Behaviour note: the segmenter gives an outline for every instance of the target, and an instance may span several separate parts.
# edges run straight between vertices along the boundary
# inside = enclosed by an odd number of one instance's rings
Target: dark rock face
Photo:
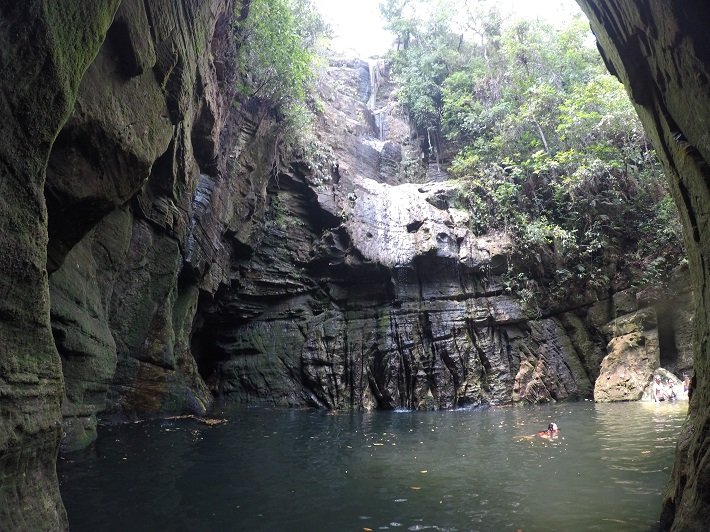
[[[705,530],[710,509],[710,434],[707,429],[710,418],[710,324],[707,303],[710,299],[710,231],[708,227],[710,196],[710,170],[708,166],[710,159],[707,125],[710,121],[710,108],[708,104],[710,57],[710,34],[706,31],[705,23],[710,15],[710,6],[698,0],[680,3],[646,0],[638,2],[623,2],[578,0],[589,17],[608,66],[627,87],[668,175],[674,197],[681,213],[689,259],[690,272],[695,292],[694,342],[695,346],[695,390],[691,402],[689,419],[679,441],[672,485],[666,496],[662,518],[662,527],[675,530]]]
[[[217,383],[219,392],[242,401],[267,401],[285,405],[307,405],[330,408],[422,408],[445,408],[516,401],[532,402],[591,396],[591,384],[563,328],[556,319],[529,321],[514,300],[500,295],[485,296],[484,286],[473,280],[472,271],[446,258],[431,257],[398,266],[367,261],[344,226],[321,232],[320,243],[315,221],[307,218],[303,226],[287,222],[271,228],[260,243],[252,261],[239,272],[239,279],[214,307],[208,328],[200,336],[213,339],[220,352],[211,382]],[[283,175],[277,197],[293,195]],[[309,257],[303,249],[327,249],[329,255]],[[333,264],[339,258],[332,249],[341,249],[340,264]],[[290,197],[289,207],[297,203]]]
[[[49,214],[49,253],[52,330],[62,362],[65,385],[63,447],[68,450],[83,447],[95,438],[96,415],[159,415],[166,412],[204,412],[212,401],[190,349],[190,337],[201,288],[208,292],[226,280],[223,272],[215,272],[230,253],[220,238],[233,214],[219,204],[227,190],[227,152],[239,154],[240,121],[231,108],[235,83],[229,66],[235,45],[231,30],[231,10],[222,2],[189,1],[165,6],[133,0],[124,0],[96,58],[81,81],[74,111],[55,141],[49,160],[45,190]]]
[[[60,401],[62,393],[62,374],[49,323],[49,302],[46,267],[47,247],[47,214],[43,194],[44,170],[53,140],[72,109],[80,80],[98,50],[118,6],[118,1],[86,4],[82,2],[48,3],[0,1],[0,63],[3,69],[2,88],[3,119],[0,124],[0,290],[0,458],[3,478],[0,493],[0,522],[5,529],[44,529],[66,527],[66,517],[59,498],[55,469]]]
[[[676,343],[687,344],[681,332],[682,317],[669,310],[664,338],[669,336],[673,349],[660,350],[656,309],[663,300],[629,290],[604,301],[542,317],[505,292],[501,277],[506,270],[511,244],[504,233],[475,237],[467,228],[468,214],[451,207],[455,183],[401,184],[404,170],[390,155],[397,152],[399,161],[414,159],[409,128],[386,97],[375,98],[380,108],[388,110],[379,124],[370,124],[365,101],[373,99],[370,91],[358,90],[366,66],[356,61],[332,61],[319,134],[332,150],[332,160],[318,167],[301,162],[281,167],[268,187],[262,228],[245,240],[248,259],[233,261],[230,286],[223,286],[206,310],[193,338],[207,383],[217,393],[238,401],[339,408],[453,408],[463,406],[591,398],[595,381],[608,383],[599,388],[598,400],[640,400],[665,352],[673,351],[664,364],[687,370]],[[644,342],[644,352],[616,349],[630,344],[621,337],[638,329],[654,341]],[[635,366],[634,379],[612,379],[612,374],[624,365]],[[635,316],[652,315],[652,322],[623,332],[622,323],[636,324]]]
[[[161,5],[132,0],[97,3],[0,2],[4,107],[0,212],[2,281],[0,332],[0,451],[3,479],[0,494],[0,524],[7,529],[53,529],[67,526],[58,493],[55,466],[62,403],[66,449],[80,448],[95,439],[97,413],[107,410],[120,413],[204,410],[211,400],[188,346],[200,284],[208,273],[207,263],[219,262],[220,248],[201,255],[194,248],[211,248],[210,235],[197,231],[193,196],[199,180],[223,180],[227,155],[238,127],[229,127],[234,84],[229,69],[232,7],[221,1],[187,1]]]
[[[589,397],[603,367],[606,344],[636,333],[659,339],[642,373],[661,364],[677,371],[690,367],[687,331],[697,330],[697,391],[663,520],[679,529],[694,527],[708,506],[702,425],[707,419],[707,321],[702,306],[695,318],[696,327],[670,303],[637,294],[619,294],[599,304],[542,316],[506,294],[501,281],[510,244],[504,234],[476,237],[466,229],[467,214],[452,207],[453,192],[439,168],[423,155],[400,110],[391,101],[383,67],[345,59],[332,63],[320,138],[331,155],[285,161],[268,112],[260,103],[235,100],[230,3],[216,0],[159,3],[125,0],[121,2],[0,2],[5,121],[0,122],[0,431],[0,524],[10,529],[60,529],[67,526],[54,471],[61,416],[64,450],[82,449],[96,437],[97,419],[206,411],[215,393],[237,400],[337,408],[443,408]],[[610,63],[631,88],[675,181],[675,196],[683,204],[697,301],[707,301],[703,207],[708,205],[702,119],[704,88],[705,42],[681,39],[677,28],[700,31],[683,11],[651,1],[648,12],[602,2],[589,9]],[[654,57],[660,68],[646,70],[645,57]],[[691,88],[688,98],[680,97],[680,86]]]

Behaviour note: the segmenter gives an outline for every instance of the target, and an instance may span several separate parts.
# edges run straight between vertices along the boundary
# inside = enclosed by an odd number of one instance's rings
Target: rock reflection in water
[[[662,491],[670,475],[674,441],[688,405],[602,404],[586,403],[450,412],[384,412],[360,414],[326,415],[320,412],[244,409],[219,414],[230,420],[223,426],[201,427],[190,421],[120,427],[105,430],[92,453],[63,459],[60,466],[62,489],[73,530],[355,530],[418,529],[459,530],[648,530],[657,521]],[[544,429],[551,420],[560,425],[560,437],[553,440],[521,440],[517,437]]]
[[[5,453],[0,459],[0,530],[48,530],[53,527],[53,523],[61,526],[66,523],[66,513],[60,499],[59,486],[57,479],[56,464],[57,441],[54,435],[39,438],[36,444],[14,452]]]

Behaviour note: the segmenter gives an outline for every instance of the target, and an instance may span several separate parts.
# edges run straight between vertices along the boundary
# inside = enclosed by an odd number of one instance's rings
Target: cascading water
[[[375,59],[368,60],[370,79],[370,95],[367,104],[368,109],[372,112],[375,122],[377,139],[382,141],[385,137],[385,121],[384,114],[382,109],[376,109],[377,101],[377,95],[381,80],[382,68],[382,61]]]
[[[369,60],[368,62],[370,78],[370,87],[369,98],[367,103],[367,107],[372,110],[374,110],[376,104],[377,94],[379,86],[380,80],[380,75],[379,60]]]

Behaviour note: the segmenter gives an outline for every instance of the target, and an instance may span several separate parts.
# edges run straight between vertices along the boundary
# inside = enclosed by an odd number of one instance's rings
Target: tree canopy
[[[472,213],[471,228],[478,233],[504,228],[516,237],[519,264],[545,263],[536,271],[517,273],[510,281],[511,289],[540,284],[568,291],[572,282],[583,288],[607,289],[631,270],[638,276],[663,278],[682,258],[678,218],[659,165],[621,83],[607,73],[585,21],[577,17],[562,28],[537,20],[505,20],[491,3],[479,2],[384,0],[380,8],[399,44],[391,57],[394,79],[400,85],[399,96],[418,132],[440,140],[429,148],[448,165],[450,173],[460,181],[460,204]]]
[[[239,79],[239,91],[245,98],[258,98],[271,104],[280,114],[280,123],[287,136],[295,136],[307,130],[312,114],[307,105],[315,84],[316,74],[321,58],[319,47],[323,38],[329,34],[329,29],[311,0],[249,0],[245,0],[235,29],[240,45],[238,49]]]

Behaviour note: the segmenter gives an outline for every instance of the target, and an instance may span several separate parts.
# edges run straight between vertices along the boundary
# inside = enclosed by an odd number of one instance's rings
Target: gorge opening
[[[288,8],[305,2],[180,2],[166,6],[117,0],[104,6],[2,6],[7,112],[2,188],[2,407],[0,450],[5,468],[0,519],[7,529],[63,528],[67,521],[56,490],[53,454],[62,418],[62,449],[100,448],[103,422],[189,415],[203,418],[217,396],[241,403],[316,407],[333,411],[386,409],[439,410],[588,398],[611,401],[643,398],[660,363],[674,380],[693,370],[694,395],[661,519],[662,528],[700,529],[707,504],[704,423],[707,418],[706,289],[704,213],[708,204],[703,125],[707,106],[707,41],[699,25],[708,9],[698,3],[680,8],[649,0],[619,7],[610,2],[584,3],[607,67],[626,85],[667,176],[688,243],[687,262],[673,246],[675,214],[644,137],[611,83],[572,31],[561,38],[538,22],[509,29],[472,18],[473,39],[446,30],[445,15],[433,23],[390,10],[400,52],[377,64],[340,54],[320,66],[326,80],[305,95],[310,48],[298,46],[321,32],[318,20]],[[587,143],[592,152],[576,150],[573,142]],[[22,482],[21,468],[38,482]],[[274,37],[274,27],[293,29]]]

